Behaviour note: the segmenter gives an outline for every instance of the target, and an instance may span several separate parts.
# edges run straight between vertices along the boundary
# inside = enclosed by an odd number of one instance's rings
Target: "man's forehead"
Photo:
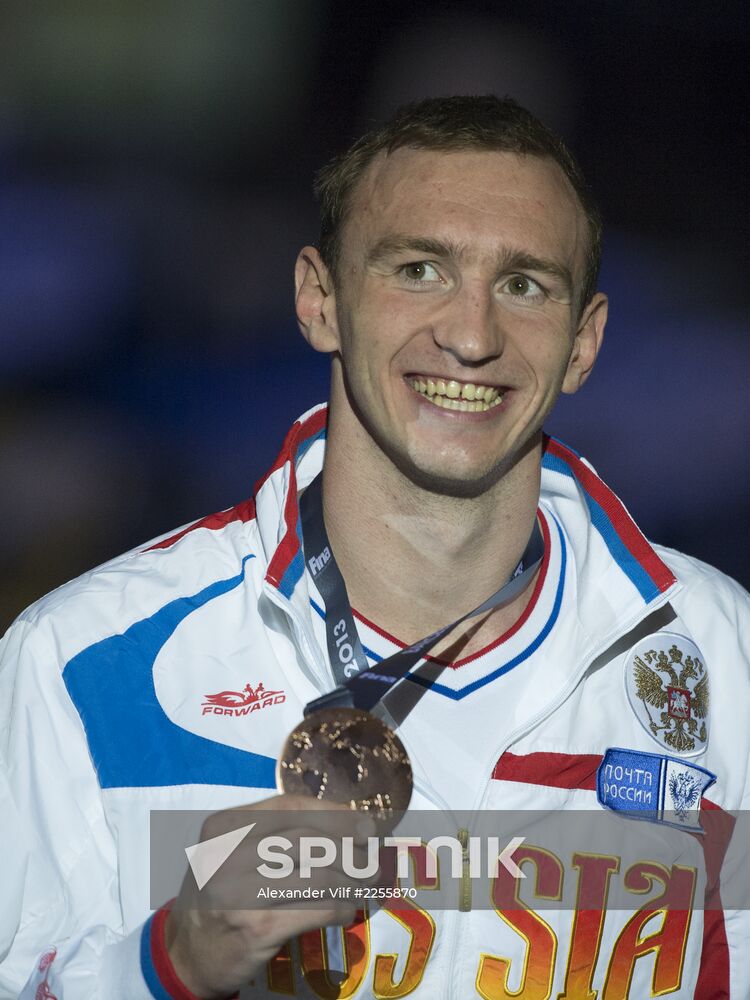
[[[555,214],[560,225],[577,229],[586,225],[582,209],[572,186],[557,163],[550,158],[483,149],[437,150],[404,147],[389,153],[380,152],[368,166],[352,192],[347,215],[347,226],[359,231],[360,238],[384,225],[394,215],[429,218],[434,213],[473,212],[505,218],[510,213],[519,216],[525,211],[539,215]]]

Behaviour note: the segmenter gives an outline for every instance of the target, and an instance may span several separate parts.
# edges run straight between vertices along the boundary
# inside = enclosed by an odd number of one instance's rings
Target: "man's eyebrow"
[[[561,281],[571,298],[575,291],[572,273],[568,267],[555,261],[539,257],[525,252],[509,250],[501,255],[498,263],[500,272],[517,271],[534,271],[549,275]]]
[[[459,261],[467,256],[466,247],[449,240],[400,234],[382,236],[367,253],[367,263],[377,263],[389,257],[405,253],[416,253],[435,258],[452,258]],[[538,257],[527,252],[511,248],[507,248],[498,254],[495,265],[498,274],[519,271],[534,271],[549,275],[562,283],[570,296],[574,294],[574,286],[573,277],[568,267],[553,260]]]
[[[385,235],[371,247],[367,254],[367,263],[374,263],[380,261],[389,256],[409,252],[424,254],[431,257],[451,257],[460,258],[463,253],[463,248],[455,243],[434,238],[413,236],[399,234]]]

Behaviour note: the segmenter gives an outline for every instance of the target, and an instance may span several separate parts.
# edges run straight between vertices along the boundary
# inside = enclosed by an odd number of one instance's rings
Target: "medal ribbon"
[[[530,537],[521,559],[510,579],[495,593],[476,608],[424,638],[384,659],[370,668],[359,640],[343,578],[333,555],[324,522],[321,490],[322,478],[320,473],[305,490],[300,499],[300,510],[305,561],[325,605],[325,620],[328,652],[337,687],[307,704],[304,711],[305,716],[318,709],[340,706],[353,707],[369,711],[445,636],[465,621],[511,603],[526,586],[540,564],[544,554],[544,543],[536,520]]]

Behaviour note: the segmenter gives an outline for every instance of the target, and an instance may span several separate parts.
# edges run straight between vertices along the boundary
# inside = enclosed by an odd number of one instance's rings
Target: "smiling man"
[[[76,580],[23,613],[3,646],[3,786],[28,849],[25,894],[16,891],[4,910],[0,997],[143,998],[303,997],[548,998],[741,997],[750,991],[742,879],[718,881],[706,816],[731,833],[729,818],[747,799],[747,728],[724,724],[750,713],[748,595],[716,570],[647,542],[615,495],[575,451],[543,434],[543,424],[560,393],[575,393],[590,376],[603,341],[608,299],[597,289],[601,223],[580,172],[560,139],[512,100],[457,96],[409,105],[326,167],[317,181],[323,216],[320,244],[303,248],[296,265],[297,317],[309,345],[332,356],[331,402],[299,417],[252,501],[189,525]],[[234,889],[270,899],[253,872],[256,826],[271,814],[276,835],[323,830],[328,801],[275,794],[275,761],[307,705],[324,697],[350,696],[358,676],[447,625],[447,629],[378,707],[395,721],[415,772],[412,807],[455,816],[461,844],[489,810],[585,811],[585,830],[568,846],[526,838],[514,855],[526,881],[497,876],[475,890],[462,879],[457,910],[400,902],[359,910],[348,887],[333,895],[314,879],[309,894],[327,901],[314,911],[294,909],[276,895],[265,909],[219,906]],[[199,891],[188,873],[176,904],[151,913],[148,882],[149,812],[170,809],[207,809],[204,841],[236,829],[239,806],[243,825],[232,868],[219,868]],[[411,882],[434,890],[415,844]],[[658,860],[667,834],[677,846],[674,864]],[[341,572],[335,587],[322,582],[333,566]]]
[[[314,348],[333,354],[328,444],[322,480],[326,520],[354,608],[410,643],[482,602],[515,569],[532,530],[539,492],[543,422],[561,391],[575,393],[591,371],[602,339],[607,313],[607,297],[587,287],[591,244],[598,241],[598,220],[589,220],[573,185],[555,159],[514,152],[512,136],[446,149],[405,145],[375,154],[352,190],[335,238],[303,250],[297,264],[297,307],[302,331]],[[465,654],[480,648],[520,611],[524,597],[488,618],[470,639]],[[333,200],[341,166],[333,166],[320,182],[322,198]],[[437,104],[432,112],[435,131],[447,105]],[[363,556],[363,536],[373,557]],[[485,125],[477,113],[476,134]]]

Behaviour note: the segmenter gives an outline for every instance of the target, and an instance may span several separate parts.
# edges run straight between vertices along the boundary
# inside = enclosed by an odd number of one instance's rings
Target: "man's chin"
[[[414,485],[427,492],[442,496],[469,499],[479,497],[490,489],[503,477],[512,462],[500,461],[490,469],[479,472],[475,469],[471,470],[448,470],[420,465],[407,459],[402,462],[395,461],[400,470]]]
[[[477,498],[490,491],[532,451],[540,445],[541,433],[537,432],[504,455],[496,456],[491,465],[456,461],[452,463],[447,456],[445,462],[439,464],[433,456],[418,456],[389,453],[390,459],[403,475],[419,488],[427,492],[442,496],[469,499]]]

